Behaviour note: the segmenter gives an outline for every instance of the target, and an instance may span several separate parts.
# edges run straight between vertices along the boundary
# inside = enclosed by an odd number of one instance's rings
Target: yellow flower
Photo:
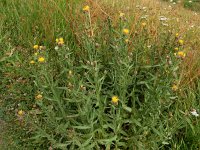
[[[38,45],[34,45],[33,48],[36,50],[38,50],[39,46]]]
[[[178,57],[183,58],[185,58],[186,54],[185,52],[181,51],[180,51],[177,53]]]
[[[72,76],[73,73],[70,69],[68,73],[69,73],[69,76]]]
[[[172,89],[173,91],[177,91],[178,90],[178,86],[175,84],[173,84]]]
[[[179,33],[176,33],[175,36],[178,37],[179,35]]]
[[[88,12],[89,12],[90,8],[87,4],[86,6],[83,7],[83,11]]]
[[[183,45],[184,43],[184,41],[182,40],[180,40],[178,41],[180,45]]]
[[[56,42],[57,44],[61,46],[64,44],[64,39],[63,38],[59,38],[59,40],[57,37]]]
[[[59,42],[64,42],[64,39],[63,38],[59,38]]]
[[[32,60],[31,59],[30,64],[34,64],[35,62],[36,61]]]
[[[120,12],[119,17],[121,18],[125,16],[125,13]]]
[[[112,103],[117,105],[119,100],[118,96],[112,96]]]
[[[18,115],[22,116],[24,113],[24,111],[23,110],[19,110],[18,113]]]
[[[59,40],[58,45],[63,45],[64,43],[64,42],[63,38],[60,38],[60,42]]]
[[[146,25],[145,21],[144,23],[143,21],[142,26],[145,27]]]
[[[128,35],[129,34],[129,30],[125,28],[125,29],[122,30],[123,34]]]
[[[177,47],[175,48],[173,49],[177,51],[180,49]]]
[[[63,45],[64,44],[63,40],[62,42],[59,42],[58,45]]]
[[[35,98],[35,99],[40,100],[44,97],[40,94],[38,94]]]
[[[44,57],[40,57],[39,56],[38,61],[42,63],[43,61],[44,63],[45,59]]]
[[[128,43],[129,41],[129,39],[125,39],[125,42]]]

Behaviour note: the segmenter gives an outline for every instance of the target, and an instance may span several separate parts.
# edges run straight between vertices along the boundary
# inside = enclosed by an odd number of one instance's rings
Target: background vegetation
[[[182,6],[188,9],[195,11],[200,11],[200,1],[198,0],[162,0],[164,1],[172,3],[173,5],[177,5],[177,4]]]
[[[91,0],[85,1],[78,0],[74,1],[58,0],[27,1],[19,0],[2,0],[0,4],[1,10],[0,21],[0,89],[0,105],[1,129],[0,149],[81,149],[85,150],[96,149],[178,149],[200,149],[199,109],[200,89],[199,75],[200,17],[198,11],[185,10],[180,4],[173,4],[156,1],[143,0],[139,2],[130,0],[103,0],[95,2]],[[198,1],[191,7],[199,8]],[[184,2],[185,7],[188,2]]]

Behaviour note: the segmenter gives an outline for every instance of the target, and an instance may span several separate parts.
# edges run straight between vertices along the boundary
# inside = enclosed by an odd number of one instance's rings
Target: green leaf
[[[94,143],[92,142],[91,141],[93,137],[91,137],[85,141],[82,145],[82,148],[88,146],[90,143]]]
[[[65,90],[69,90],[68,89],[67,87],[57,87],[57,89]]]
[[[92,128],[89,126],[73,126],[73,128],[78,129],[82,129],[83,130]]]
[[[58,143],[53,146],[55,148],[64,149],[62,148],[66,149],[69,144],[70,146],[71,142],[66,143],[68,144],[60,143]]]
[[[127,111],[130,112],[132,112],[132,108],[129,107],[125,105],[122,105],[122,108]]]
[[[114,142],[117,138],[117,135],[115,135],[115,136],[108,139],[103,139],[98,141],[103,144],[108,143],[112,143],[113,140]]]
[[[169,98],[172,100],[179,98],[177,97],[179,96],[174,96]]]
[[[165,141],[163,141],[162,144],[165,145],[169,145],[169,143]]]
[[[152,128],[152,129],[155,133],[161,137],[162,137],[162,136],[158,130],[153,127]]]
[[[192,131],[195,135],[195,130],[191,120],[189,120],[191,119],[186,117],[185,119],[190,126],[192,130]]]
[[[131,120],[133,121],[133,124],[134,122],[137,126],[142,127],[141,123],[137,120],[135,119]]]

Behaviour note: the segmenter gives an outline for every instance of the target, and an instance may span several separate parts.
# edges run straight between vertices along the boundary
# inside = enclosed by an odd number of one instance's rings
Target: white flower
[[[141,16],[141,19],[145,19],[150,15],[143,15],[145,16]]]
[[[194,25],[191,25],[190,28],[194,28]]]
[[[195,109],[192,109],[191,114],[196,117],[200,116],[199,115]]]
[[[169,19],[164,16],[160,16],[160,21],[165,21]]]
[[[136,5],[136,8],[140,8],[140,5]]]
[[[58,50],[60,48],[57,46],[55,46],[55,50]]]
[[[149,45],[146,47],[150,49],[151,47],[151,45]]]
[[[146,10],[147,7],[144,7],[141,9]]]

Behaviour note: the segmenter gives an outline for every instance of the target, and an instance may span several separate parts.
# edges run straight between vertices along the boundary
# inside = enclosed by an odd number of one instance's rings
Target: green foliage
[[[57,12],[48,12],[54,3],[44,6],[42,1],[32,2],[18,0],[16,1],[2,1],[4,18],[1,29],[0,44],[3,49],[0,61],[1,88],[3,113],[9,129],[6,134],[10,136],[8,141],[10,148],[25,149],[67,149],[71,150],[78,149],[84,150],[99,149],[199,149],[199,118],[190,115],[191,108],[198,108],[199,92],[192,91],[192,89],[184,89],[172,90],[172,86],[179,83],[181,77],[180,66],[184,60],[174,55],[174,47],[183,48],[178,42],[179,38],[163,27],[158,28],[158,38],[152,37],[145,26],[141,27],[139,22],[135,30],[141,33],[134,32],[126,35],[121,32],[125,28],[129,28],[129,23],[120,18],[114,27],[111,19],[107,18],[104,23],[92,25],[89,11],[81,14],[85,21],[75,29],[76,22],[72,20],[64,5],[66,1],[60,1],[55,4]],[[37,44],[47,47],[35,50],[27,46]],[[119,96],[119,102],[114,104],[110,101],[114,95]],[[53,42],[60,37],[64,37],[64,45]],[[37,61],[39,57],[44,57],[44,62]],[[80,8],[74,4],[68,7]],[[36,63],[30,64],[31,59]],[[49,20],[51,25],[46,25]],[[200,90],[200,85],[195,89]],[[65,22],[67,17],[69,24]],[[74,11],[71,15],[76,16]],[[127,44],[126,39],[130,39]],[[18,112],[22,110],[22,115]]]
[[[189,1],[190,0],[185,0],[184,3],[184,7],[187,8],[188,8],[195,11],[200,11],[200,1],[199,0],[195,0]]]

